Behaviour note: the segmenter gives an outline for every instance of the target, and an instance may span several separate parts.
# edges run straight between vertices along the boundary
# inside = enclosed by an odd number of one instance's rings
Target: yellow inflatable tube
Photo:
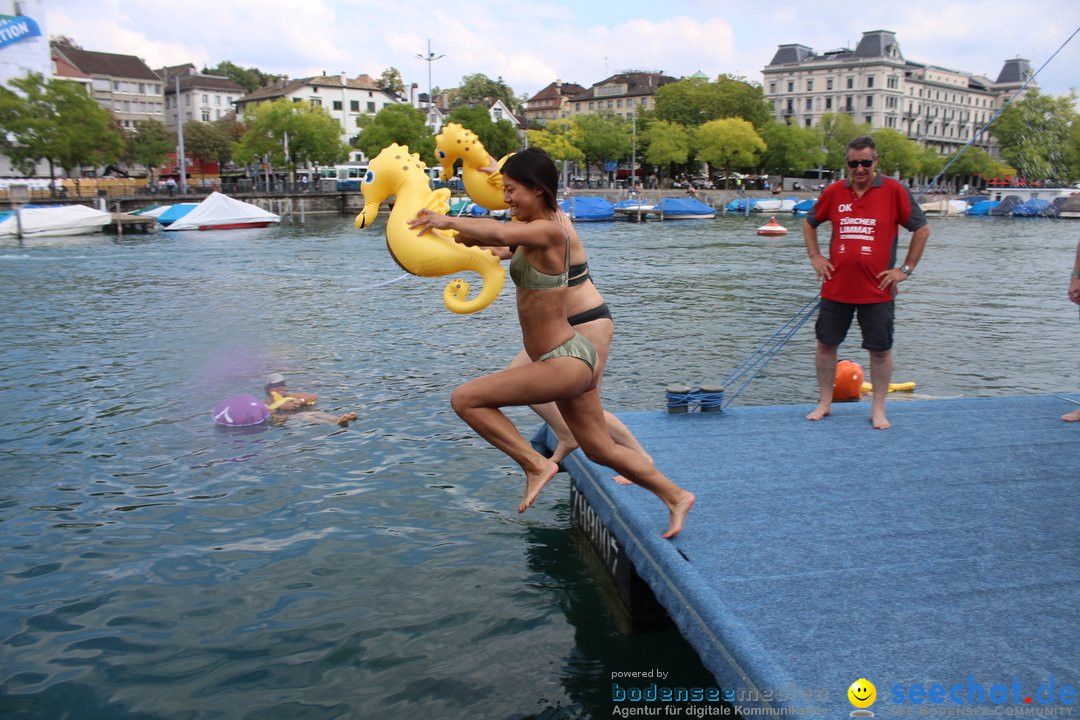
[[[489,166],[491,157],[478,138],[472,131],[457,123],[448,123],[436,137],[436,155],[442,167],[442,179],[447,180],[452,177],[455,164],[458,159],[462,159],[462,177],[466,192],[473,202],[489,210],[500,210],[508,207],[504,200],[501,172],[491,173],[485,172],[480,169]],[[497,163],[500,170],[510,155],[506,155]]]
[[[368,171],[360,186],[365,206],[354,222],[357,228],[369,227],[374,223],[381,203],[392,194],[397,197],[386,224],[386,242],[391,255],[401,268],[414,275],[424,277],[438,277],[465,271],[477,272],[483,280],[481,291],[471,300],[467,298],[470,286],[464,279],[453,279],[444,289],[443,302],[450,311],[462,314],[476,312],[490,305],[501,291],[505,282],[505,271],[500,261],[488,250],[456,243],[451,232],[428,231],[420,235],[407,224],[423,207],[444,214],[449,210],[449,189],[430,190],[426,167],[417,154],[410,154],[408,147],[395,143],[385,148],[370,162]]]
[[[908,382],[896,383],[890,383],[888,386],[888,392],[905,391],[914,391],[916,388],[916,383],[912,381]],[[865,394],[869,394],[873,392],[872,383],[864,382],[861,387],[862,392]]]

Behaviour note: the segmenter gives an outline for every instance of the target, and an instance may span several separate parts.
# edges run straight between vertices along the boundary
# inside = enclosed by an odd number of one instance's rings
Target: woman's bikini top
[[[509,264],[509,273],[512,280],[518,288],[529,290],[545,290],[561,288],[568,285],[570,269],[569,261],[570,251],[570,241],[566,229],[562,227],[566,245],[566,256],[564,265],[567,269],[557,275],[546,274],[534,268],[524,254],[522,247],[516,248]]]

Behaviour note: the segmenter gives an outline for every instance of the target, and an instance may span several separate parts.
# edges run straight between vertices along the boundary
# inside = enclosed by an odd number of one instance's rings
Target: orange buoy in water
[[[849,360],[842,360],[837,363],[833,392],[833,401],[843,402],[848,401],[856,401],[860,399],[864,377],[864,371],[859,364]]]
[[[787,228],[777,223],[775,217],[771,217],[768,223],[762,226],[757,229],[757,234],[761,236],[777,236],[786,235],[788,232]]]

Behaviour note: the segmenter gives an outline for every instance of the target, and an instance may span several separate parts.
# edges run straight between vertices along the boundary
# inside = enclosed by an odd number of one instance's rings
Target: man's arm
[[[830,260],[821,254],[818,241],[817,228],[804,218],[803,229],[804,241],[811,264],[820,283],[831,278],[831,274],[835,269]]]
[[[1080,242],[1078,242],[1076,256],[1069,286],[1069,298],[1075,303],[1080,304]]]
[[[908,248],[908,252],[902,265],[907,267],[908,272],[902,271],[899,267],[888,269],[878,274],[880,289],[886,289],[893,285],[897,285],[908,278],[909,274],[914,270],[921,258],[930,234],[929,225],[924,224],[913,232]]]

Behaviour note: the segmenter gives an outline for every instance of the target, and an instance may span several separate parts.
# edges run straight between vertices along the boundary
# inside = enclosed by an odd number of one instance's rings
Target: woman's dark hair
[[[503,165],[501,173],[528,188],[541,190],[544,201],[549,210],[557,210],[558,171],[552,159],[544,150],[537,148],[527,148],[510,156]]]

